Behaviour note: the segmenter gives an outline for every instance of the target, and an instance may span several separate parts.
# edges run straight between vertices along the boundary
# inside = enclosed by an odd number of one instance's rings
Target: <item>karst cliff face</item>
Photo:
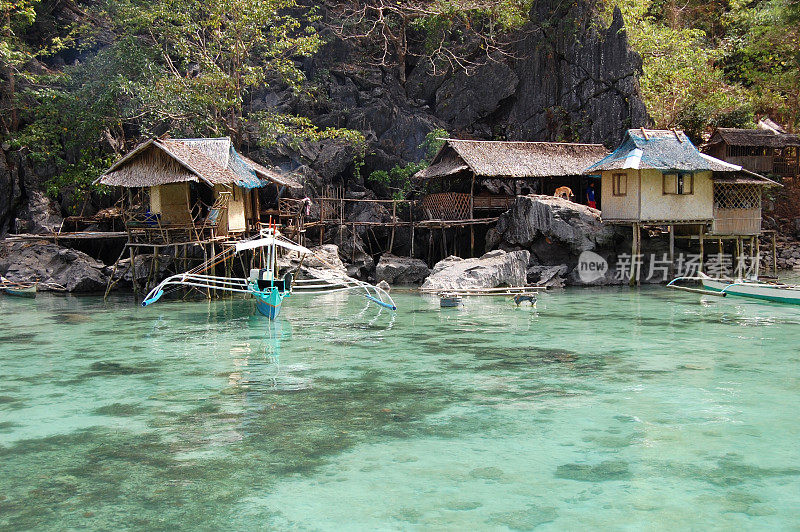
[[[278,110],[311,114],[316,123],[361,130],[370,144],[362,174],[421,159],[425,154],[419,145],[429,131],[440,127],[455,136],[484,139],[604,143],[609,147],[616,146],[627,128],[649,125],[649,118],[640,96],[638,79],[642,64],[639,56],[628,45],[621,14],[617,9],[609,26],[605,26],[596,14],[593,0],[565,3],[554,0],[540,0],[533,4],[529,22],[514,35],[507,55],[497,53],[472,72],[452,71],[444,75],[433,75],[426,61],[404,65],[408,73],[403,84],[393,70],[369,66],[354,43],[330,36],[327,46],[305,66],[308,78],[322,81],[327,98],[314,108],[292,105],[289,95],[271,95],[255,105],[265,106],[276,105]],[[334,155],[341,149],[331,143],[321,150],[307,149],[304,157],[283,150],[280,154],[264,153],[265,157],[285,157],[284,164],[307,164],[312,182],[321,183],[349,175],[352,152],[340,158]]]
[[[566,3],[544,0],[533,4],[530,24],[524,29],[529,34],[519,43],[514,70],[520,81],[509,114],[506,129],[508,138],[516,140],[560,140],[603,143],[609,146],[616,145],[627,128],[645,126],[650,121],[640,96],[638,78],[641,73],[641,58],[629,48],[620,10],[615,9],[612,23],[606,28],[601,25],[588,2]]]

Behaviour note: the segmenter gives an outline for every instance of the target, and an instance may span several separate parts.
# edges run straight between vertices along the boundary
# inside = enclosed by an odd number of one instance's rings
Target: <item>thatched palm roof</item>
[[[478,177],[513,178],[549,177],[580,175],[587,166],[609,152],[602,145],[542,142],[480,141],[468,140],[446,139],[444,144],[428,167],[415,174],[416,179],[423,180],[446,177],[468,169]]]
[[[629,129],[619,147],[609,155],[589,166],[584,173],[590,174],[605,170],[644,169],[654,169],[664,171],[714,171],[725,172],[742,170],[740,166],[731,164],[699,152],[694,145],[682,131],[668,130]]]
[[[141,144],[109,168],[95,183],[117,186],[132,187],[143,187],[188,181],[203,182],[210,186],[235,184],[245,188],[258,188],[271,182],[294,189],[302,189],[301,185],[289,177],[268,169],[241,155],[236,151],[228,137],[222,138],[183,139],[151,139]]]
[[[784,186],[779,183],[761,175],[742,168],[741,170],[728,172],[713,172],[713,182],[718,183],[745,185],[757,185],[767,187]]]
[[[762,129],[718,128],[712,135],[708,145],[714,145],[723,143],[730,146],[745,146],[779,148],[789,146],[800,146],[800,135],[780,133],[774,130]]]

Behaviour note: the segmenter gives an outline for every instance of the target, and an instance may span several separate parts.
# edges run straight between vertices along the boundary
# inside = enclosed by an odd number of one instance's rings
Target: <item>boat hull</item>
[[[271,290],[263,292],[252,292],[256,300],[256,306],[259,312],[271,320],[275,320],[279,315],[283,299],[284,299],[289,292],[281,292],[276,288],[272,288]]]
[[[36,297],[37,290],[35,286],[30,287],[20,288],[14,288],[8,287],[2,289],[8,295],[17,297],[34,298]]]
[[[780,287],[763,283],[749,283],[733,284],[729,281],[709,279],[702,279],[702,285],[708,290],[719,292],[723,292],[730,295],[781,303],[800,305],[800,289],[789,287]]]

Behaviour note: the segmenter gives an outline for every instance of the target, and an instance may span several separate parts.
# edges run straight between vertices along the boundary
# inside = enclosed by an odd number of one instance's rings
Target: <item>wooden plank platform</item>
[[[10,241],[19,240],[50,240],[54,241],[59,240],[91,240],[114,239],[127,239],[128,233],[124,231],[113,232],[91,231],[85,231],[81,232],[58,233],[36,234],[22,234],[8,235],[6,239]]]

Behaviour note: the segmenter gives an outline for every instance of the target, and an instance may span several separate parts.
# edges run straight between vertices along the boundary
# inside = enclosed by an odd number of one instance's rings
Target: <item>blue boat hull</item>
[[[271,320],[275,320],[278,317],[283,299],[288,295],[288,292],[281,293],[277,288],[272,288],[271,290],[263,292],[252,292],[256,300],[256,306],[259,312]]]

